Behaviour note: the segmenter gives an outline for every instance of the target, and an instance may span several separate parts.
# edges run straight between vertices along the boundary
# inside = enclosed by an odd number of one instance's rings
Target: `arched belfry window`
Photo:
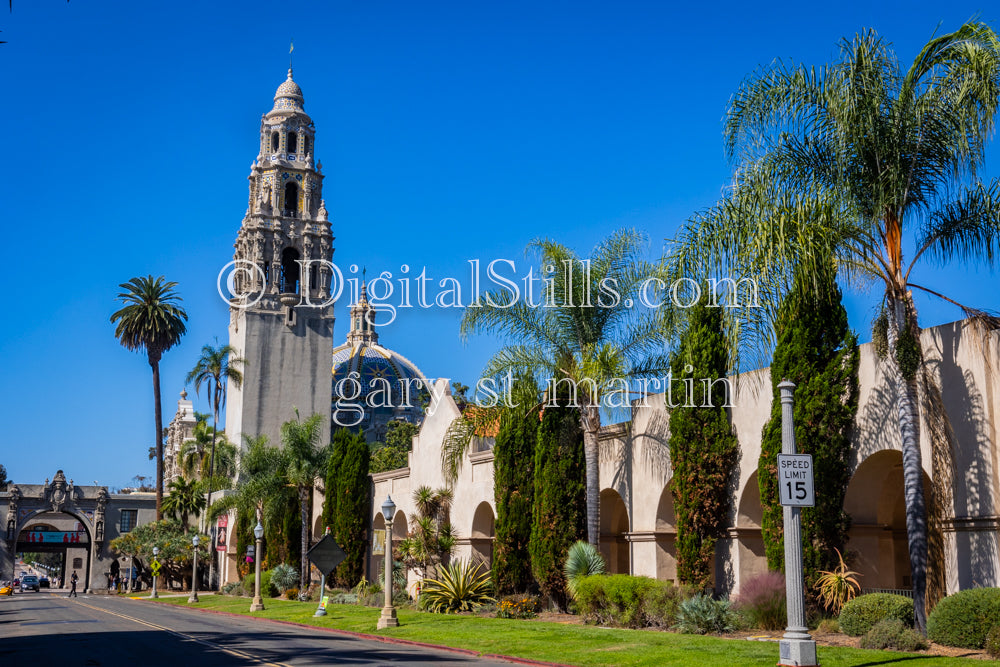
[[[284,200],[284,210],[287,215],[293,216],[297,215],[298,209],[298,188],[296,184],[292,182],[288,182],[285,187]]]
[[[311,148],[310,143],[311,145],[310,137],[307,135],[303,135],[303,153],[307,155],[311,154]]]
[[[287,153],[298,153],[298,137],[296,132],[289,132],[287,136]]]
[[[281,293],[299,293],[299,274],[300,268],[298,262],[300,255],[298,251],[294,248],[287,247],[282,251],[281,274]]]
[[[279,133],[275,131],[271,135],[271,152],[277,152],[279,148]]]

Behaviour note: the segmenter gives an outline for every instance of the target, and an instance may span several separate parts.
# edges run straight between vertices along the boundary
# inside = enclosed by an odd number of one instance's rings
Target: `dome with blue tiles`
[[[401,420],[418,423],[422,420],[421,391],[426,385],[425,377],[415,364],[398,353],[379,345],[374,319],[376,312],[370,305],[366,293],[366,286],[362,285],[360,298],[351,310],[351,324],[346,343],[334,348],[332,359],[332,394],[336,424],[362,431],[370,441],[379,440],[384,436],[388,422],[392,420]],[[352,410],[351,405],[364,405],[364,415]],[[339,404],[343,419],[336,419]]]

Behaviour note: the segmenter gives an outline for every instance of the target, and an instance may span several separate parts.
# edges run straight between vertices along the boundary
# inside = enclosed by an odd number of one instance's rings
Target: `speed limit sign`
[[[813,507],[815,503],[814,481],[812,456],[808,454],[779,454],[777,458],[780,505],[785,506]]]

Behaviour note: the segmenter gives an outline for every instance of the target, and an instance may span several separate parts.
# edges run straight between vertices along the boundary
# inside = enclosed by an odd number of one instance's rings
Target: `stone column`
[[[801,511],[799,507],[783,506],[787,619],[787,627],[779,646],[779,665],[803,667],[818,665],[815,642],[808,633],[805,616],[804,601],[804,579],[802,558]],[[785,378],[779,385],[782,415],[782,454],[796,454],[796,449],[793,418],[793,391],[796,385]]]

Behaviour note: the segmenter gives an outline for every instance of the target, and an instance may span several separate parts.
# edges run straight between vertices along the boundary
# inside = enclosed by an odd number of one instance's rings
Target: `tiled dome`
[[[288,76],[285,82],[280,85],[277,90],[274,99],[276,103],[281,99],[290,99],[295,101],[301,105],[304,101],[303,95],[301,89],[297,83],[295,83],[292,77],[292,69],[288,69]]]
[[[383,384],[377,381],[373,387],[372,381],[383,377],[387,381],[392,392],[394,405],[401,386],[399,380],[421,379],[425,377],[414,364],[401,355],[373,342],[349,342],[333,349],[332,368],[334,388],[334,401],[342,395],[351,396],[358,390],[353,384],[344,384],[342,393],[338,391],[338,383],[342,380],[349,378],[352,372],[358,374],[352,377],[360,383],[360,397],[366,396]],[[416,383],[410,383],[410,404],[414,403],[420,388]]]

